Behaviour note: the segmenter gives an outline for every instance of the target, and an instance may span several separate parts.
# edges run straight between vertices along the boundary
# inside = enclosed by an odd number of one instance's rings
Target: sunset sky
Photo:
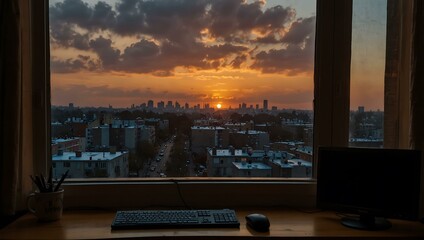
[[[315,18],[315,1],[307,0],[244,1],[240,0],[162,0],[94,1],[67,0],[50,2],[52,105],[66,105],[73,102],[76,106],[102,106],[127,107],[144,103],[151,99],[155,101],[177,101],[182,105],[187,102],[191,105],[208,103],[213,106],[219,103],[225,108],[237,108],[240,103],[256,105],[267,99],[270,105],[280,108],[312,109],[313,91],[313,69]],[[376,20],[370,25],[354,20],[354,30],[367,34],[373,39],[353,39],[362,42],[375,43],[380,48],[372,47],[355,52],[352,65],[352,79],[357,81],[358,87],[352,86],[352,105],[364,105],[369,109],[382,109],[382,101],[374,99],[380,94],[382,99],[382,83],[374,80],[381,79],[381,65],[384,73],[384,49],[381,57],[381,35],[386,33],[372,28],[381,26],[381,20],[385,25],[385,13],[376,16],[373,12],[359,11],[356,15],[359,20],[371,14]],[[374,10],[381,12],[381,1],[369,1],[380,3],[374,5]],[[373,81],[370,87],[364,87],[369,81]]]

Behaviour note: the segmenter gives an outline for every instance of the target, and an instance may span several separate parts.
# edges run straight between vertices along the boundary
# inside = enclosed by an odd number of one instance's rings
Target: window
[[[350,128],[349,145],[356,147],[383,147],[384,128],[383,124],[384,114],[384,92],[386,41],[387,0],[365,1],[367,0],[353,0],[353,6],[352,29],[352,53],[350,95]]]
[[[96,168],[106,168],[107,165],[106,162],[96,162],[95,165]]]
[[[51,112],[52,140],[70,142],[70,137],[82,139],[79,146],[84,153],[80,156],[103,155],[101,159],[113,162],[124,155],[128,156],[129,166],[121,166],[122,176],[158,177],[164,174],[170,177],[232,177],[245,176],[243,168],[232,168],[232,163],[242,156],[250,163],[266,169],[272,163],[275,168],[287,168],[280,156],[284,154],[290,159],[299,159],[309,162],[305,166],[312,169],[314,62],[316,2],[308,0],[252,1],[228,1],[222,0],[194,1],[143,0],[127,1],[49,0],[50,61],[52,94]],[[275,172],[267,176],[278,178],[283,176]],[[309,179],[309,175],[297,176]]]
[[[135,180],[137,184],[128,184],[125,179],[121,180],[117,179],[111,184],[106,181],[95,180],[79,184],[78,180],[72,181],[65,185],[67,192],[67,206],[88,206],[107,207],[134,206],[133,199],[137,199],[137,206],[159,205],[164,206],[182,206],[181,198],[175,193],[177,189],[181,191],[188,205],[196,207],[213,206],[228,207],[234,205],[240,206],[247,205],[285,205],[308,206],[314,205],[315,189],[313,181],[297,179],[288,183],[279,179],[243,180],[237,179],[233,180],[219,179],[201,181],[197,180],[183,179],[173,182],[166,180],[151,182]],[[349,117],[349,92],[347,92],[349,79],[350,57],[350,36],[351,9],[349,1],[330,0],[326,1],[317,0],[317,39],[315,53],[315,60],[314,119],[314,146],[329,145],[347,145],[348,141]],[[102,199],[87,196],[86,191],[91,191],[93,196],[102,196]],[[270,109],[267,101],[263,100],[263,108]],[[156,105],[161,109],[165,108],[164,102],[160,102]],[[101,116],[98,121],[106,121],[109,116]],[[151,124],[166,125],[166,120]],[[147,106],[155,106],[152,101],[148,101]],[[247,104],[241,104],[240,108],[248,108]],[[95,133],[91,133],[93,138],[100,138]],[[253,193],[261,198],[251,198]],[[40,60],[37,64],[44,64]],[[78,67],[78,60],[74,64]],[[163,134],[159,130],[156,134]],[[145,197],[148,192],[150,197]],[[195,108],[201,107],[195,104]],[[118,195],[120,200],[116,201]],[[107,141],[107,138],[100,141]],[[53,91],[55,86],[52,84]]]

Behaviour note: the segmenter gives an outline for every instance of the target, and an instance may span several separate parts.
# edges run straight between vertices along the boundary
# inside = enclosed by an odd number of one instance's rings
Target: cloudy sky
[[[209,103],[213,105],[220,103],[225,107],[238,107],[238,103],[261,104],[264,99],[268,99],[270,104],[283,108],[311,109],[313,96],[313,66],[315,23],[315,1],[305,0],[244,1],[240,0],[137,0],[103,1],[62,0],[50,2],[51,69],[52,75],[52,105],[66,105],[71,102],[78,106],[102,106],[127,107],[133,104],[138,105],[150,99],[157,101],[177,101],[181,103],[199,104]]]

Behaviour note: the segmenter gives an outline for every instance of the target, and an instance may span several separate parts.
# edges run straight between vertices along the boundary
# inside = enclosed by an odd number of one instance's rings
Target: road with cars
[[[176,137],[171,137],[171,139],[161,144],[158,152],[155,158],[146,163],[142,170],[140,171],[139,176],[144,177],[167,177],[166,172],[166,163],[171,160],[170,156],[174,143],[174,138]],[[184,149],[187,154],[186,166],[188,167],[188,176],[195,177],[199,177],[204,176],[203,168],[196,167],[195,163],[193,161],[189,148],[189,142],[185,141],[184,145]]]
[[[168,141],[162,144],[161,144],[159,152],[154,160],[150,162],[149,169],[149,174],[148,172],[149,177],[166,177],[166,163],[171,160],[170,157],[171,150],[174,144],[172,139]]]

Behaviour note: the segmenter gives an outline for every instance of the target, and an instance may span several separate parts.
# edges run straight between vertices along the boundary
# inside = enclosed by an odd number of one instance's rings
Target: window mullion
[[[316,46],[315,52],[314,101],[314,155],[316,161],[317,151],[319,146],[348,146],[349,127],[350,81],[351,44],[352,22],[352,0],[317,0],[317,7]],[[316,163],[313,168],[316,169]]]

